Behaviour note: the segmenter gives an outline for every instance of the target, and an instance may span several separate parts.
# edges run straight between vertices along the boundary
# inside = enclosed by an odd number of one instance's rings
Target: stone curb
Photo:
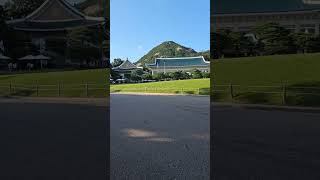
[[[108,105],[109,104],[107,99],[105,98],[61,98],[41,97],[0,97],[0,102],[9,103],[44,103],[69,104],[88,105],[103,106],[107,107]]]
[[[320,113],[320,107],[310,107],[292,106],[286,106],[268,105],[250,104],[241,104],[223,103],[210,103],[214,106],[213,107],[238,108],[252,109],[259,110],[267,110],[271,111],[275,110],[282,111],[297,112],[316,113]]]
[[[162,93],[139,93],[123,92],[118,92],[116,93],[110,93],[110,95],[132,95],[147,96],[188,96],[203,97],[210,97],[210,95],[203,95],[187,94],[178,94]]]

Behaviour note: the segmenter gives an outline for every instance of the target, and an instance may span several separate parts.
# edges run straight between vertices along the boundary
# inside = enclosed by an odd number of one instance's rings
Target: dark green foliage
[[[208,51],[199,52],[198,51],[197,56],[203,56],[206,61],[210,61],[210,50],[206,50]]]
[[[117,59],[113,59],[115,60],[111,63],[112,67],[116,67],[121,65],[121,64],[125,61],[119,58],[115,58]]]
[[[254,29],[253,31],[258,38],[258,41],[262,42],[264,45],[264,54],[269,55],[282,54],[286,54],[295,53],[296,51],[293,38],[290,35],[290,31],[284,28],[278,24],[276,23],[264,23],[266,24],[257,25]]]
[[[215,59],[226,57],[243,57],[252,56],[269,55],[284,54],[305,53],[320,52],[320,37],[310,33],[292,33],[288,30],[276,23],[262,23],[264,24],[259,24],[255,27],[250,32],[244,33],[237,32],[233,32],[229,30],[220,30],[216,32],[211,34],[211,41],[213,42],[211,47],[212,51],[211,57]]]
[[[223,56],[230,57],[237,57],[246,56],[254,54],[255,44],[245,33],[239,32],[233,32],[229,30],[220,30],[219,32],[215,33],[212,34],[213,45],[212,46],[212,57],[215,58],[219,58]]]
[[[147,80],[152,80],[153,79],[152,75],[153,74],[147,73],[142,75],[142,79]]]
[[[176,80],[184,79],[184,73],[181,71],[177,71],[172,73],[172,77],[175,81]]]
[[[120,77],[120,75],[116,72],[112,70],[111,70],[110,74],[113,79],[119,79]]]
[[[296,33],[298,34],[293,34],[293,38],[295,39],[296,46],[298,50],[298,52],[305,53],[309,53],[320,52],[320,37],[309,33]]]
[[[205,78],[210,78],[210,73],[206,72],[202,72],[202,77]]]
[[[10,17],[19,18],[27,16],[29,14],[35,10],[39,7],[41,6],[41,4],[46,0],[12,0],[9,5],[9,11],[8,13]]]
[[[95,30],[87,28],[78,28],[68,32],[69,46],[69,55],[71,58],[78,59],[86,59],[97,58],[101,57],[101,55],[99,41],[100,39],[99,34],[100,33]]]
[[[165,79],[167,76],[165,73],[161,72],[162,73],[157,73],[153,75],[153,79],[158,81],[161,80]]]
[[[7,53],[7,56],[11,57],[13,59],[19,58],[24,56],[28,54],[33,54],[36,47],[35,47],[29,43],[28,45],[27,42],[31,42],[30,37],[29,37],[25,34],[21,32],[15,31],[7,31],[5,38],[5,45]]]
[[[130,75],[130,79],[134,81],[138,81],[142,80],[143,71],[139,69],[137,70],[132,71]]]
[[[5,17],[5,13],[3,8],[4,7],[0,6],[0,41],[1,43],[4,39],[6,31]],[[0,50],[0,54],[1,52],[3,55],[4,51],[3,53],[1,48]]]
[[[200,70],[196,69],[195,68],[192,72],[192,78],[194,79],[198,79],[203,78],[202,72]]]
[[[76,5],[76,7],[82,11],[86,14],[91,16],[108,17],[109,17],[110,10],[109,5],[106,0],[86,0]],[[105,13],[107,15],[104,15],[104,11]]]

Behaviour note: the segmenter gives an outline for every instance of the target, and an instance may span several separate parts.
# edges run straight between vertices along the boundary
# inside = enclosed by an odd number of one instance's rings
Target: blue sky
[[[210,44],[210,0],[110,0],[111,16],[111,31],[110,35],[111,40],[110,44],[111,48],[111,61],[115,58],[129,58],[129,60],[135,62],[155,46],[165,41],[171,40],[187,47],[193,48],[197,51],[209,50]]]

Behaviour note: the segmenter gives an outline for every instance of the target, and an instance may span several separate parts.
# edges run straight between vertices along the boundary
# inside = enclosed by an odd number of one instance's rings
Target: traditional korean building
[[[166,73],[170,72],[183,71],[188,72],[197,69],[203,72],[210,72],[210,62],[205,60],[203,56],[198,56],[200,57],[187,57],[167,58],[156,58],[154,63],[152,64],[146,64],[146,67],[150,69],[152,72],[152,74],[159,73]]]
[[[46,49],[46,39],[57,39],[64,40],[65,44],[64,62],[68,62],[67,51],[69,44],[69,40],[67,35],[68,31],[77,28],[84,27],[100,29],[104,28],[105,21],[105,17],[89,17],[82,13],[69,3],[64,0],[46,0],[40,7],[30,14],[24,18],[7,21],[7,25],[13,30],[17,31],[21,31],[27,34],[31,38],[31,43],[35,44],[39,47],[39,51],[42,52]],[[101,43],[91,45],[100,50],[102,57],[102,42],[103,40],[101,36]]]
[[[275,22],[292,31],[293,32],[305,32],[309,33],[320,34],[320,0],[247,0],[215,0],[211,7],[212,11],[211,26],[214,31],[221,29],[228,29],[239,32],[247,32],[258,23],[269,22]]]
[[[112,68],[113,71],[118,73],[121,77],[121,78],[125,78],[126,76],[131,74],[132,71],[140,69],[143,69],[143,67],[139,67],[132,63],[127,59],[126,61],[125,61],[120,65],[116,67]]]

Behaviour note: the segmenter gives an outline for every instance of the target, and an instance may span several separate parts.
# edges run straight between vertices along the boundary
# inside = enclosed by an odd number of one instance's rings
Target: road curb
[[[268,105],[249,104],[241,104],[223,103],[212,103],[210,104],[214,106],[212,107],[229,108],[243,108],[248,109],[263,110],[267,110],[271,111],[273,110],[282,111],[297,112],[316,113],[320,113],[320,107],[310,107],[292,106],[286,106]]]
[[[60,104],[58,103],[67,104],[73,104],[86,105],[105,106],[107,107],[109,103],[108,102],[107,98],[65,98],[45,97],[18,97],[13,96],[9,97],[0,97],[0,102],[9,103],[53,103]]]
[[[118,92],[116,93],[110,93],[110,95],[131,95],[146,96],[187,96],[202,97],[210,97],[210,95],[203,95],[187,94],[178,94],[162,93],[133,93],[127,92],[129,93],[125,92]]]

